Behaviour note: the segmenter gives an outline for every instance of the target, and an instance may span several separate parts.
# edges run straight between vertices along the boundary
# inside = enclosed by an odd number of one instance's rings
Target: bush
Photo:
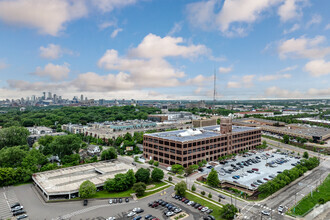
[[[205,194],[205,191],[202,191],[201,194],[203,196],[205,196],[206,192]]]
[[[212,194],[210,192],[208,195],[208,198],[212,199],[210,198],[212,198]]]
[[[80,185],[79,192],[79,196],[82,198],[88,198],[92,196],[96,193],[96,186],[91,181],[87,180],[85,181]]]
[[[173,179],[170,175],[168,178],[168,182],[169,180],[171,182]]]
[[[157,167],[159,166],[159,162],[157,161],[156,161],[152,164]]]
[[[196,190],[196,188],[194,184],[193,184],[191,188],[191,189],[194,193]]]
[[[153,165],[154,161],[155,160],[150,160],[148,163],[151,165]]]
[[[324,198],[320,198],[318,201],[319,204],[324,204],[325,202]]]
[[[159,182],[163,179],[164,175],[164,174],[163,170],[162,170],[158,168],[154,168],[151,174],[151,177],[154,182]]]
[[[139,182],[134,184],[132,189],[136,192],[137,196],[143,196],[145,192],[146,188],[146,184],[142,182]]]

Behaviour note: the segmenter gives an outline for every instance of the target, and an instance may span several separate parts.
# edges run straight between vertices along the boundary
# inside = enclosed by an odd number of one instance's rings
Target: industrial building
[[[204,159],[207,161],[213,161],[224,155],[235,153],[245,150],[250,150],[261,144],[261,129],[252,127],[232,126],[232,122],[230,118],[222,118],[220,126],[218,125],[192,129],[165,132],[149,134],[144,134],[143,150],[143,154],[146,159],[158,161],[162,166],[170,166],[174,164],[180,164],[185,167],[194,164],[196,164]]]
[[[36,173],[32,175],[33,182],[36,187],[45,200],[70,199],[78,196],[79,192],[79,188],[82,182],[89,180],[94,183],[96,187],[100,189],[104,186],[105,181],[109,178],[114,178],[115,175],[119,173],[124,173],[131,169],[135,172],[136,167],[134,166],[116,161],[108,162],[100,162],[87,164],[65,168],[54,170]]]

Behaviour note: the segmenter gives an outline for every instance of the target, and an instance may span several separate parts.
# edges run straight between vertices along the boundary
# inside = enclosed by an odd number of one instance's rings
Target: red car
[[[154,218],[151,220],[160,220],[158,218]]]
[[[251,185],[252,187],[256,187],[256,185],[252,184]]]
[[[200,210],[205,207],[203,206],[201,206],[197,209]]]
[[[180,201],[184,202],[186,199],[187,198],[184,198]]]
[[[269,181],[269,179],[268,178],[264,178],[264,180]]]
[[[152,208],[157,207],[158,207],[158,203],[153,203]]]

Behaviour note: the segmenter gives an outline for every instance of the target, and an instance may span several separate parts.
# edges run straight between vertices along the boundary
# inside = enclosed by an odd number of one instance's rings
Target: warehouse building
[[[70,198],[78,197],[79,192],[79,188],[82,182],[89,180],[94,183],[97,188],[99,189],[103,187],[105,182],[108,178],[114,178],[115,175],[119,173],[124,173],[131,169],[135,172],[136,167],[128,164],[117,162],[119,161],[113,161],[111,162],[107,161],[105,162],[101,162],[86,164],[78,166],[71,167],[48,171],[33,174],[32,177],[34,184],[38,190],[44,197],[45,200],[72,199]]]
[[[261,132],[260,128],[251,127],[233,126],[230,118],[222,118],[220,126],[217,125],[204,127],[197,129],[190,129],[148,134],[144,134],[143,153],[144,157],[148,160],[154,160],[165,166],[170,166],[174,164],[180,164],[185,167],[188,167],[189,165],[196,164],[204,159],[207,161],[213,161],[224,155],[235,153],[245,150],[250,150],[261,144]]]

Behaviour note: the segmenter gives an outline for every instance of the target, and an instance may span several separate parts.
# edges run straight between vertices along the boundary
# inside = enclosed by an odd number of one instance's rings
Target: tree
[[[203,166],[203,164],[200,160],[200,162],[198,162],[198,166],[201,167]]]
[[[168,178],[168,182],[169,180],[171,182],[173,179],[170,175]]]
[[[288,144],[290,140],[290,137],[288,135],[284,135],[283,138],[283,142],[286,144]]]
[[[173,171],[175,173],[181,173],[183,170],[184,169],[182,165],[178,164],[175,164],[171,166],[171,171]]]
[[[155,161],[153,165],[157,167],[159,166],[159,162],[157,161]]]
[[[207,178],[207,184],[214,187],[218,187],[218,186],[220,182],[218,178],[218,174],[217,173],[215,169],[214,171],[214,167],[209,174]]]
[[[196,188],[194,184],[193,184],[191,188],[191,189],[194,193],[196,190]]]
[[[110,147],[106,150],[104,150],[101,154],[101,160],[107,160],[116,159],[117,157],[117,151],[114,147]]]
[[[42,146],[49,146],[50,142],[51,144],[54,139],[54,136],[46,135],[42,137],[41,136],[38,140],[38,143]]]
[[[110,192],[119,192],[124,191],[130,188],[135,183],[131,176],[132,170],[129,170],[128,172],[124,174],[122,173],[116,174],[114,178],[110,179],[107,179],[105,182],[104,189],[105,189]]]
[[[131,169],[127,171],[126,175],[126,179],[129,185],[131,186],[136,183],[136,178],[134,174],[134,171]]]
[[[187,186],[185,182],[184,181],[180,181],[182,182],[176,184],[174,189],[177,195],[182,196],[184,196],[187,189]]]
[[[194,171],[198,169],[199,166],[197,165],[192,165],[188,166],[185,170],[186,175],[188,176],[194,172]]]
[[[79,196],[82,198],[88,198],[92,196],[96,193],[96,186],[91,181],[87,180],[85,181],[80,185],[79,192]]]
[[[51,153],[54,155],[58,155],[61,159],[66,155],[70,155],[74,153],[78,153],[80,148],[81,148],[82,142],[82,141],[78,136],[74,135],[65,135],[63,136],[59,136],[55,137],[54,141],[49,145]]]
[[[10,147],[27,144],[27,138],[30,134],[28,130],[27,129],[23,127],[14,126],[12,127],[0,129],[0,149],[1,149],[6,146],[6,147]]]
[[[303,158],[308,159],[309,157],[308,151],[307,153],[306,150],[303,154]]]
[[[205,191],[202,191],[201,194],[203,196],[205,196],[206,192],[205,194]]]
[[[146,184],[142,182],[137,182],[139,183],[135,183],[133,186],[133,190],[136,192],[137,196],[143,196],[145,192],[146,188]]]
[[[151,177],[154,182],[159,182],[163,179],[164,175],[164,174],[163,170],[162,170],[158,168],[154,168],[151,174]]]
[[[151,165],[153,165],[154,161],[155,160],[149,160],[148,164],[149,163]]]
[[[234,219],[235,216],[238,211],[238,210],[234,205],[230,204],[225,204],[227,205],[224,205],[221,212],[222,214],[222,218],[227,219]]]
[[[135,162],[138,162],[139,160],[139,156],[135,156],[134,159]]]
[[[133,141],[133,138],[131,134],[127,132],[124,137],[124,140],[129,141]]]
[[[139,168],[137,172],[135,173],[136,181],[137,182],[141,182],[148,183],[150,178],[150,173],[149,169]]]
[[[210,198],[212,198],[212,194],[210,192],[208,195],[208,198],[212,199]]]
[[[6,147],[1,149],[0,152],[0,166],[3,167],[10,167],[14,168],[20,166],[24,158],[26,157],[27,153],[26,151],[21,149],[19,146],[14,146],[16,147]]]

